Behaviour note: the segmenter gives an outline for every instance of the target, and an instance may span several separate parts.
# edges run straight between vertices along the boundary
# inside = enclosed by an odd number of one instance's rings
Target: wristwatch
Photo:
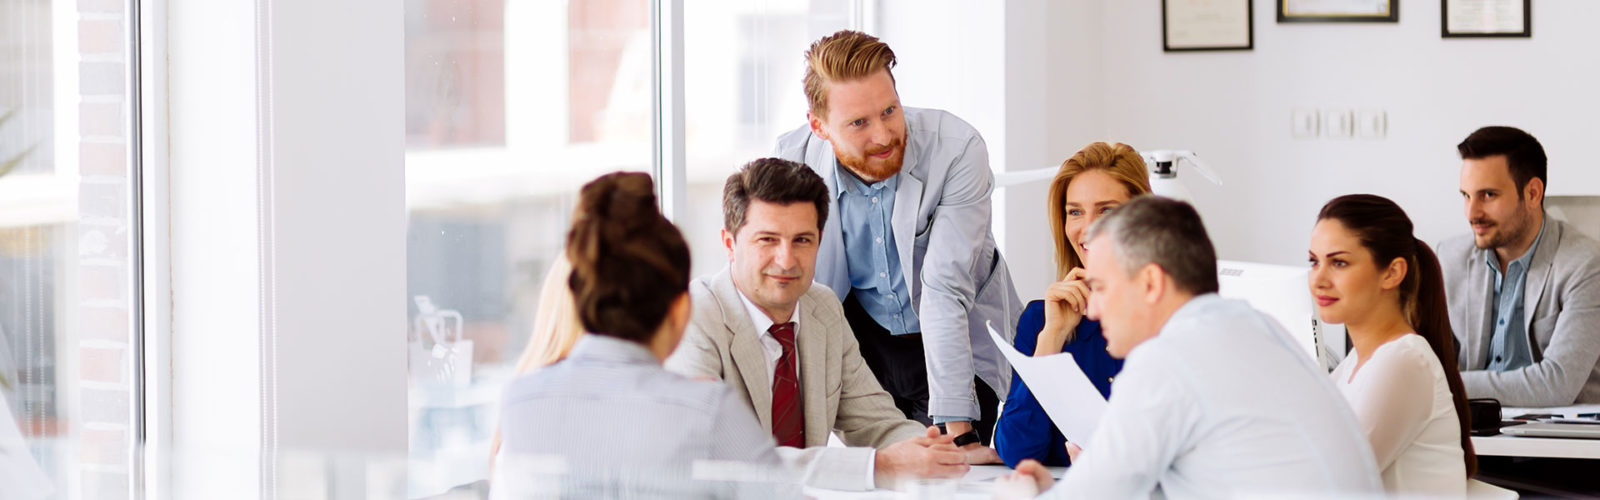
[[[968,431],[955,437],[953,441],[953,444],[958,447],[962,447],[966,445],[980,442],[979,436],[975,430],[968,430]],[[935,425],[941,430],[941,433],[948,434],[948,429],[944,423],[939,423]]]

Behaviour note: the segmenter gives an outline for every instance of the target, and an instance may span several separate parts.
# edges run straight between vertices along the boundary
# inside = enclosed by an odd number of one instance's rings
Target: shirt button
[[[886,273],[882,272],[879,273],[880,277],[886,277]]]
[[[879,198],[875,196],[871,198],[871,202],[874,203],[878,202]]]
[[[1504,325],[1506,320],[1502,319],[1498,321],[1500,325]]]
[[[1495,362],[1501,362],[1502,360],[1503,359],[1499,356],[1496,356],[1495,358]]]
[[[876,239],[875,237],[875,243],[881,244],[882,243],[882,239],[881,237],[877,237]]]
[[[896,299],[896,295],[892,293],[888,296],[891,300]]]

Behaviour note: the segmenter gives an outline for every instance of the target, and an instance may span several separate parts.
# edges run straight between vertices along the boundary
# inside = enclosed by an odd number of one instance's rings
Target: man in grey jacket
[[[1517,128],[1493,126],[1477,130],[1457,146],[1462,159],[1460,190],[1473,235],[1447,239],[1437,247],[1444,274],[1451,324],[1458,342],[1462,379],[1470,398],[1497,398],[1503,405],[1533,407],[1600,403],[1600,259],[1600,245],[1565,223],[1549,218],[1543,209],[1547,178],[1547,158],[1537,139]]]
[[[832,206],[818,253],[816,281],[830,288],[841,302],[868,365],[905,415],[925,423],[944,424],[949,432],[987,445],[998,412],[999,396],[1008,393],[1010,367],[987,336],[986,323],[1011,337],[1022,308],[991,230],[991,196],[994,184],[985,142],[971,125],[942,110],[906,108],[900,103],[891,70],[895,63],[894,52],[880,40],[860,32],[842,31],[816,41],[806,53],[805,89],[810,106],[807,125],[778,137],[777,156],[808,165],[826,181]]]

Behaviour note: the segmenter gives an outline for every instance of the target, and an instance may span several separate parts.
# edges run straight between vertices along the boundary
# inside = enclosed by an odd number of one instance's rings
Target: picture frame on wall
[[[1162,18],[1163,52],[1253,50],[1253,0],[1162,0]]]
[[[1277,23],[1314,23],[1337,22],[1374,23],[1398,23],[1399,0],[1277,0]]]
[[[1531,0],[1441,0],[1441,22],[1442,38],[1494,38],[1498,37],[1521,38],[1531,38]]]

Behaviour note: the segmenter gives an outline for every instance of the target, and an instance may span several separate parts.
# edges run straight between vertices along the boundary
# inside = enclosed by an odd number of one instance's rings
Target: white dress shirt
[[[776,323],[740,291],[739,296],[747,311],[762,345],[763,352],[765,356],[769,388],[775,379],[776,366],[782,354],[782,345],[770,332],[770,328]],[[800,307],[797,302],[791,316],[797,336],[800,328]],[[795,349],[793,354],[796,379],[799,380],[799,350]],[[798,346],[798,335],[796,341]]]
[[[1230,498],[1255,495],[1344,496],[1377,493],[1380,489],[1376,466],[1360,426],[1332,383],[1276,321],[1241,302],[1207,294],[1190,300],[1170,317],[1158,335],[1132,349],[1114,387],[1101,423],[1061,482],[1044,495],[1050,498],[1146,498],[1159,491],[1172,498]]]
[[[1333,379],[1351,406],[1368,436],[1386,491],[1408,495],[1459,498],[1466,494],[1467,481],[1460,438],[1460,423],[1442,365],[1426,340],[1418,334],[1407,334],[1378,347],[1357,372],[1358,355],[1353,352],[1341,362],[1332,374]]]

